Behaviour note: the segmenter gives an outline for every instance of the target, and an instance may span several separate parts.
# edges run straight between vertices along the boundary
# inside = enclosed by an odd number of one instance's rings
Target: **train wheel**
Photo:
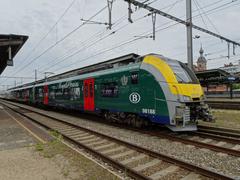
[[[144,126],[144,122],[145,120],[141,118],[136,118],[136,122],[135,126],[138,128],[142,128]]]
[[[110,113],[107,111],[105,111],[104,114],[104,118],[109,122],[111,122]]]

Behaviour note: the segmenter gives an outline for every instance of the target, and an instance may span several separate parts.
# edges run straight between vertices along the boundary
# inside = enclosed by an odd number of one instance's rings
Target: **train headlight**
[[[191,98],[188,96],[183,96],[183,101],[186,102],[191,101]]]

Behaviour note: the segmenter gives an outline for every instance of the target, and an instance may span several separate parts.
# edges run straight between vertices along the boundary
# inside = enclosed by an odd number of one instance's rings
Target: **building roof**
[[[28,36],[20,35],[16,35],[12,34],[6,35],[0,34],[0,74],[3,72],[7,65],[11,66],[13,65],[13,61],[12,60],[24,44],[28,38]]]
[[[230,76],[230,73],[227,72],[221,69],[212,69],[208,70],[195,72],[196,76],[199,78],[203,78],[218,77],[222,76],[225,77]]]

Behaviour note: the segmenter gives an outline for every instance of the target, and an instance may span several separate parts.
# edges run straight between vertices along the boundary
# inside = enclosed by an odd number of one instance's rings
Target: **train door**
[[[24,101],[27,102],[29,101],[29,97],[30,91],[29,93],[30,89],[26,89],[24,92]]]
[[[29,90],[23,90],[23,96],[24,102],[27,102],[27,91]]]
[[[94,79],[88,79],[84,80],[84,110],[89,111],[94,111],[95,107],[94,98]]]
[[[48,105],[49,98],[48,87],[47,85],[44,85],[44,90],[43,88],[44,96],[44,103],[43,101],[44,105]]]

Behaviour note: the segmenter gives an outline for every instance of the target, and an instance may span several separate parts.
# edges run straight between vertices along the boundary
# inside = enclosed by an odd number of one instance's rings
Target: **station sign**
[[[237,79],[234,77],[228,77],[227,79],[230,81],[235,81]]]

